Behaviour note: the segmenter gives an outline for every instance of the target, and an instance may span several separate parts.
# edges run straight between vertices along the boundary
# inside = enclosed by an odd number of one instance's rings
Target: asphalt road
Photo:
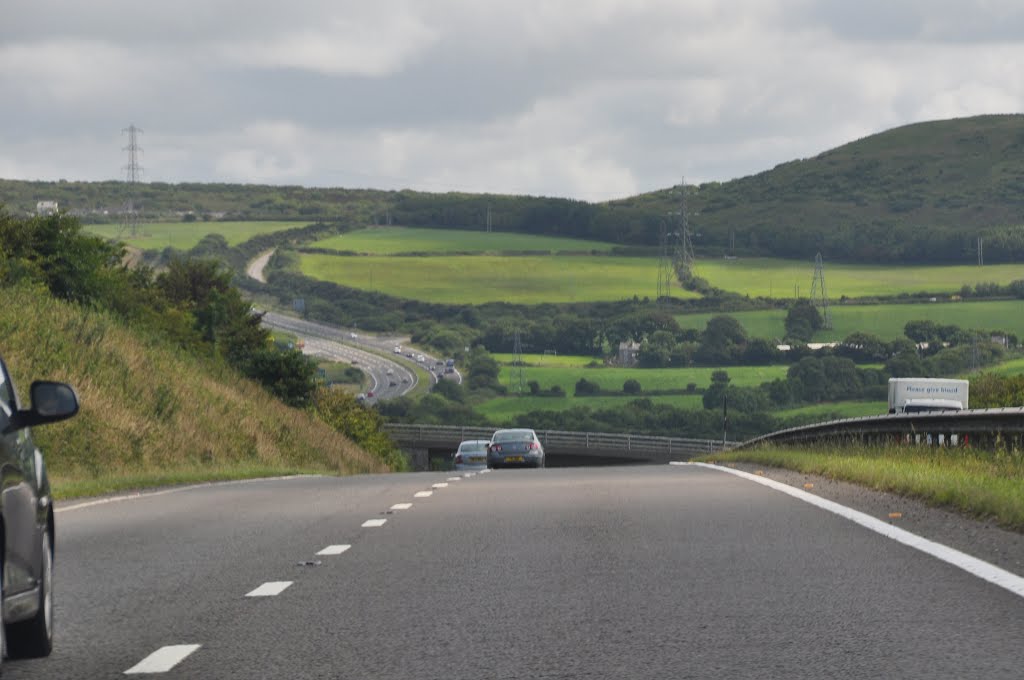
[[[266,311],[263,317],[263,325],[293,333],[304,342],[303,353],[332,361],[352,363],[369,375],[371,382],[366,391],[374,393],[370,401],[397,397],[408,393],[415,387],[419,379],[415,371],[403,361],[398,361],[380,353],[391,351],[402,339],[371,336]]]
[[[166,646],[199,645],[163,651],[175,665],[160,677],[198,678],[1021,678],[1024,658],[1024,598],[807,503],[723,472],[690,466],[635,466],[618,468],[504,470],[446,481],[452,473],[419,473],[342,478],[297,478],[202,486],[85,507],[57,506],[57,641],[51,658],[5,663],[4,678],[107,678],[119,676]],[[338,555],[316,554],[335,544],[352,546]],[[381,527],[363,527],[366,520],[387,520]],[[246,596],[260,588],[277,595]]]

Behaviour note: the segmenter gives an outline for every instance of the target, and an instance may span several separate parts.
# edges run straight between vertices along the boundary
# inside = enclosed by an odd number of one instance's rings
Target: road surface
[[[132,670],[170,669],[157,674],[167,678],[717,678],[1020,678],[1023,658],[1024,598],[944,562],[800,500],[719,470],[690,466],[649,466],[498,471],[466,477],[445,473],[418,473],[339,478],[308,477],[199,486],[113,502],[57,505],[57,641],[51,658],[5,663],[5,678],[111,678]]]

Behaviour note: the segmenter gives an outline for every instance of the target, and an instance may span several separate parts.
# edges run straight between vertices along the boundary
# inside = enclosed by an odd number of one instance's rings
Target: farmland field
[[[1024,268],[1015,264],[983,266],[889,266],[830,264],[826,262],[824,268],[826,288],[831,300],[837,300],[841,297],[887,296],[915,292],[956,293],[965,285],[973,286],[979,283],[998,283],[1004,285],[1024,277]],[[742,258],[731,260],[698,260],[695,270],[697,275],[708,280],[713,286],[753,297],[771,297],[780,298],[809,297],[814,273],[814,262],[765,258]]]
[[[774,412],[773,415],[781,417],[808,416],[819,416],[823,417],[834,413],[846,418],[883,415],[887,413],[888,405],[886,401],[873,402],[869,401],[843,401],[845,402],[825,403]]]
[[[377,291],[397,297],[452,304],[477,304],[502,301],[521,304],[559,302],[617,300],[656,295],[658,260],[651,258],[604,256],[524,256],[516,257],[482,256],[420,257],[342,256],[318,254],[301,254],[299,267],[304,275],[354,288]],[[676,288],[674,296],[692,298],[698,295]]]
[[[495,253],[505,251],[575,251],[579,252],[608,251],[614,248],[613,244],[603,242],[512,233],[458,230],[412,228],[391,226],[362,229],[316,242],[313,247],[375,255],[391,255],[404,252],[431,253],[461,252],[466,253]]]
[[[528,367],[552,367],[583,368],[594,362],[601,364],[603,360],[599,357],[564,355],[522,354],[522,362]],[[514,358],[514,354],[492,353],[492,357],[501,364],[511,364]]]
[[[1017,376],[1024,374],[1024,359],[1012,359],[1012,360],[993,366],[985,368],[982,372],[1007,377]],[[967,378],[971,376],[961,376]]]
[[[584,378],[599,385],[604,390],[621,391],[624,382],[629,379],[636,379],[644,390],[681,390],[691,383],[703,388],[711,384],[711,374],[717,370],[725,370],[730,378],[730,385],[749,387],[785,377],[789,367],[785,365],[766,366],[735,366],[723,368],[681,368],[645,369],[614,367],[588,368],[540,366],[523,368],[523,382],[536,380],[544,390],[558,385],[571,396],[579,379]],[[508,386],[512,368],[504,364],[500,369],[499,382]]]
[[[130,246],[146,250],[161,250],[169,246],[181,250],[191,249],[205,236],[213,233],[223,235],[230,245],[235,245],[259,234],[306,226],[305,222],[259,221],[249,222],[203,222],[166,223],[139,223],[137,232],[134,236],[120,224],[106,224],[84,225],[84,230],[106,238],[119,240]]]
[[[474,406],[474,410],[486,416],[496,423],[508,423],[516,416],[534,411],[563,411],[578,407],[586,407],[596,410],[619,409],[625,407],[628,403],[637,399],[647,399],[656,404],[668,404],[684,410],[699,410],[703,408],[700,394],[692,395],[674,395],[647,397],[626,395],[603,397],[545,397],[525,395],[496,398]]]
[[[831,309],[834,329],[830,331],[822,330],[815,334],[813,341],[822,342],[842,340],[852,333],[858,331],[869,333],[886,340],[902,337],[905,324],[912,320],[930,320],[942,324],[952,324],[966,329],[1003,330],[1024,337],[1024,300],[998,301],[952,302],[862,305],[850,305],[832,304]],[[786,314],[785,310],[763,310],[759,311],[727,313],[740,321],[750,337],[781,338],[785,335],[784,322]],[[683,314],[675,317],[681,327],[703,330],[708,320],[717,314]]]

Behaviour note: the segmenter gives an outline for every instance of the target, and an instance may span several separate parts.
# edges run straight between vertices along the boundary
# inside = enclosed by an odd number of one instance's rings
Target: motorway
[[[112,678],[131,670],[171,678],[758,678],[1021,678],[1024,655],[1024,591],[1015,593],[806,502],[721,470],[695,466],[647,466],[498,471],[467,477],[450,473],[414,473],[341,478],[307,477],[202,485],[131,498],[57,505],[56,644],[50,659],[5,662],[4,678]]]
[[[382,336],[357,332],[352,329],[344,329],[266,311],[263,316],[263,324],[270,328],[286,331],[294,334],[304,342],[302,353],[332,361],[352,363],[370,376],[371,383],[367,390],[375,395],[367,401],[393,398],[407,394],[415,388],[419,379],[411,365],[417,364],[431,375],[431,380],[435,381],[440,378],[433,371],[441,359],[419,350],[414,351],[404,346],[409,338],[400,336]],[[392,358],[395,346],[400,346],[409,353],[401,355],[402,359]],[[461,374],[457,372],[446,376],[461,383]],[[424,362],[416,362],[414,355],[424,355]]]

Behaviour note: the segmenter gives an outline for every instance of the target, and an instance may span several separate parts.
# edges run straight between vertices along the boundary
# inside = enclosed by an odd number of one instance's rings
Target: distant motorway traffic
[[[266,311],[263,317],[263,324],[271,328],[295,334],[303,343],[302,353],[332,361],[349,363],[366,372],[371,381],[366,393],[368,401],[394,398],[408,394],[418,383],[419,377],[410,364],[416,364],[431,374],[433,382],[446,377],[461,384],[462,378],[458,370],[445,374],[444,359],[406,347],[407,337],[365,334],[355,329],[344,329]]]

